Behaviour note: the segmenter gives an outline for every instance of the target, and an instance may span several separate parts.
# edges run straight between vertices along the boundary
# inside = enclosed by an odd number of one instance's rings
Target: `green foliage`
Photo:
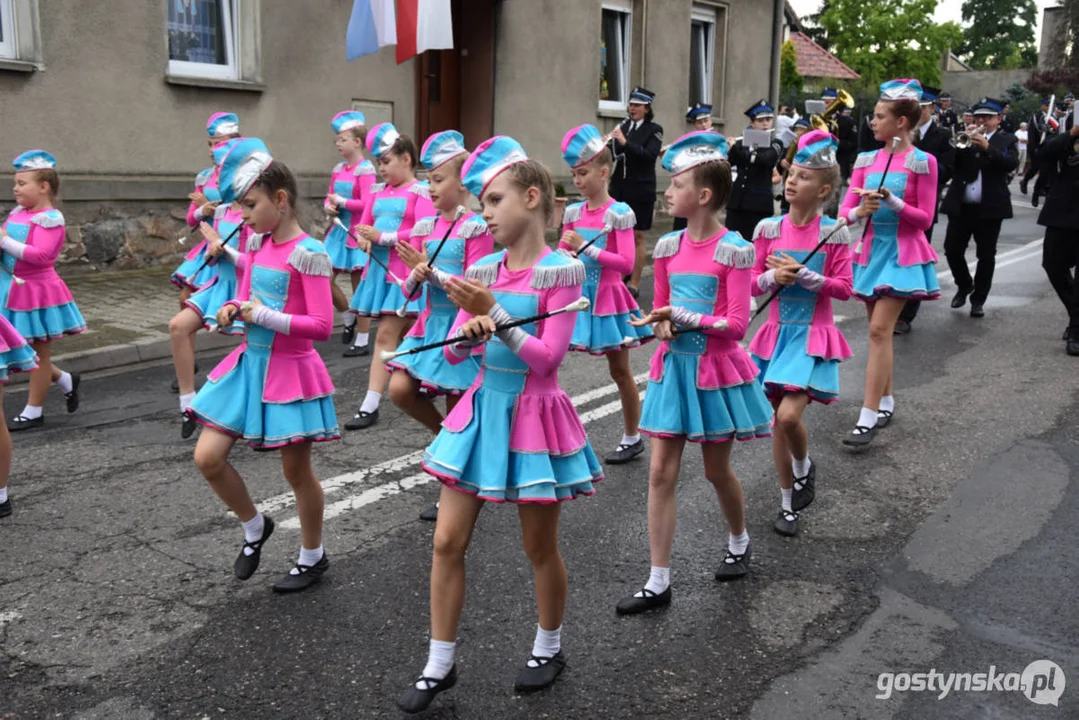
[[[962,5],[963,39],[956,49],[955,53],[974,69],[1013,69],[1037,66],[1037,50],[1034,31],[1038,12],[1035,0],[964,0]]]
[[[821,24],[820,17],[830,9],[831,0],[823,0],[817,13],[807,15],[801,19],[803,30],[806,34],[825,50],[832,51],[829,38],[826,30]]]
[[[1020,121],[1025,121],[1040,108],[1041,94],[1033,92],[1017,82],[1005,90],[1002,94],[1001,99],[1010,104],[1010,113],[1016,115]]]
[[[803,86],[803,77],[798,73],[797,62],[797,53],[793,41],[788,40],[782,45],[781,54],[781,62],[780,83],[781,93],[785,95],[799,92]]]
[[[555,197],[566,197],[566,191],[565,186],[561,183],[554,183],[554,191]]]
[[[935,0],[894,0],[889,3],[867,3],[862,0],[830,0],[827,9],[820,12],[819,21],[836,55],[861,75],[870,84],[901,77],[916,78],[929,85],[940,85],[940,60],[942,53],[962,41],[962,29],[954,23],[937,24],[932,18],[936,5]]]

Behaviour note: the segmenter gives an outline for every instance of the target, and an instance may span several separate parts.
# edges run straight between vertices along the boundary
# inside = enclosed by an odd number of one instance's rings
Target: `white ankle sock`
[[[343,323],[345,327],[351,327],[355,325],[357,320],[357,316],[353,313],[349,311],[345,311],[343,314]]]
[[[303,565],[309,567],[313,566],[321,560],[324,554],[323,548],[321,545],[317,548],[313,549],[308,549],[301,546],[298,562],[298,565]],[[297,575],[301,572],[295,566],[289,573],[293,575]]]
[[[743,534],[737,536],[733,534],[729,534],[729,551],[735,555],[740,555],[744,554],[749,544],[749,538],[748,531],[743,531]]]
[[[356,332],[353,343],[353,347],[364,347],[368,345],[369,339],[369,332]]]
[[[641,438],[639,434],[631,435],[624,434],[621,443],[623,445],[634,445],[641,441]]]
[[[20,413],[21,416],[30,419],[35,419],[42,416],[42,412],[43,408],[40,406],[34,406],[27,404]]]
[[[456,643],[431,639],[429,646],[429,654],[427,662],[421,674],[423,677],[441,680],[447,676],[454,664]],[[428,689],[424,684],[418,682],[416,688],[422,690]]]
[[[255,517],[248,521],[242,522],[246,542],[254,542],[259,540],[262,536],[264,529],[264,517],[261,512],[257,512]],[[249,556],[255,552],[252,548],[244,548],[244,554]]]
[[[8,494],[8,490],[6,486],[1,488],[0,489],[0,503],[3,503],[7,501]]]
[[[782,504],[782,509],[788,512],[792,512],[792,497],[793,489],[785,489],[781,488]]]
[[[857,425],[865,427],[874,427],[877,423],[877,413],[871,409],[863,407],[860,412],[859,420],[858,420]]]
[[[366,394],[365,398],[360,408],[360,412],[371,413],[378,409],[382,395],[374,391],[369,390]]]
[[[191,405],[197,393],[196,392],[192,392],[187,394],[180,394],[179,399],[181,412],[186,411]]]
[[[561,647],[560,642],[561,626],[553,630],[545,630],[537,624],[537,632],[532,651],[532,656],[543,658],[551,658],[559,652]],[[541,664],[530,659],[527,663],[529,667],[539,667]]]
[[[895,404],[894,396],[890,395],[882,397],[879,404],[879,410],[881,411],[894,412]]]
[[[663,567],[651,566],[650,576],[644,588],[657,594],[664,592],[670,586],[670,567]]]
[[[62,372],[60,377],[54,382],[65,394],[72,392],[72,376],[67,372]]]
[[[799,460],[792,458],[792,468],[795,478],[803,478],[809,473],[810,467],[810,462],[808,456]]]

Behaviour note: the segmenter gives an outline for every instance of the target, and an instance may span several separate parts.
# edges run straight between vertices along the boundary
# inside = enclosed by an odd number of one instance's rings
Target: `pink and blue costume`
[[[270,449],[294,443],[331,440],[340,438],[333,399],[334,386],[313,342],[327,340],[333,332],[333,311],[330,284],[332,266],[322,243],[303,234],[283,242],[274,241],[270,235],[255,235],[248,241],[249,256],[236,298],[228,302],[238,308],[246,301],[257,299],[263,304],[255,309],[254,322],[247,323],[245,341],[215,367],[189,409],[200,423],[248,442],[253,448]],[[249,138],[234,146],[222,167],[223,202],[242,197],[272,160],[261,141]]]
[[[374,183],[370,189],[370,195],[359,224],[375,227],[381,234],[377,242],[372,244],[371,253],[385,264],[396,278],[404,282],[410,271],[395,249],[398,240],[415,245],[411,237],[411,231],[418,219],[435,214],[427,185],[419,180],[397,187],[389,186],[385,183]],[[376,317],[383,315],[395,315],[405,300],[400,285],[388,275],[381,264],[371,261],[364,269],[362,278],[350,302],[350,311],[359,316]],[[377,159],[390,150],[400,135],[390,123],[381,123],[368,133],[367,146],[371,155]],[[419,314],[424,304],[424,298],[422,293],[407,304],[407,315],[413,317]]]
[[[714,236],[693,242],[684,230],[662,236],[654,250],[655,289],[654,308],[672,307],[674,323],[678,329],[705,328],[661,342],[651,360],[648,386],[642,407],[641,432],[659,438],[684,438],[692,442],[710,443],[770,436],[773,411],[757,379],[758,370],[747,352],[739,345],[749,325],[750,285],[755,258],[754,247],[734,231],[723,228]],[[726,156],[726,139],[715,133],[695,131],[674,142],[662,159],[663,167],[676,176],[706,161],[723,161]],[[705,327],[719,323],[722,327]]]
[[[237,296],[238,285],[246,264],[248,243],[253,233],[250,227],[243,222],[242,210],[235,210],[230,206],[221,205],[216,209],[213,224],[224,243],[224,253],[210,263],[216,267],[216,273],[185,301],[185,306],[195,311],[203,320],[204,328],[230,335],[238,335],[244,332],[244,323],[237,319],[227,328],[218,327],[217,312],[227,302]]]
[[[590,209],[585,202],[568,205],[563,216],[563,229],[576,231],[586,243],[579,257],[587,272],[582,295],[590,300],[590,309],[578,313],[569,349],[601,355],[641,345],[653,337],[649,328],[629,325],[630,317],[640,317],[639,307],[621,279],[632,272],[635,260],[635,246],[633,232],[636,221],[632,208],[624,203],[610,200],[599,207]],[[595,125],[586,124],[570,130],[562,140],[562,155],[571,168],[580,167],[595,159],[607,146]],[[559,247],[567,253],[573,249],[562,242]]]
[[[481,366],[475,381],[444,421],[442,430],[426,451],[422,467],[449,487],[495,502],[528,503],[554,503],[594,493],[593,484],[604,475],[572,402],[558,384],[558,369],[568,351],[575,321],[571,314],[561,314],[518,328],[500,331],[480,349]],[[546,250],[534,266],[511,271],[506,265],[506,250],[487,256],[470,267],[465,276],[484,282],[498,303],[489,314],[500,325],[514,318],[526,318],[566,306],[579,298],[585,270],[580,261]],[[520,145],[508,137],[495,137],[478,146],[461,170],[467,187],[477,198],[497,174],[513,163],[528,159]],[[450,363],[464,363],[475,350],[468,341],[447,345],[443,354]],[[454,324],[453,333],[472,316],[461,310]]]
[[[0,383],[6,382],[11,374],[17,372],[29,372],[38,368],[38,357],[35,351],[10,323],[7,319],[0,315]]]
[[[371,188],[376,178],[376,169],[372,163],[365,159],[351,166],[342,161],[333,168],[327,195],[340,199],[335,203],[339,209],[338,219],[351,231],[357,226],[367,203]],[[325,237],[324,242],[336,272],[354,272],[362,270],[367,262],[367,255],[358,246],[355,240],[336,224],[332,224]],[[334,132],[338,133],[365,125],[364,115],[357,111],[344,111],[336,115],[331,122]]]

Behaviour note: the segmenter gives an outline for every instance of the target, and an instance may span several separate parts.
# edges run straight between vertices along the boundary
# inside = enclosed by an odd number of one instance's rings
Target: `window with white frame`
[[[631,47],[631,11],[628,3],[624,6],[605,3],[602,8],[601,35],[601,65],[599,95],[599,107],[602,110],[623,111],[628,101]]]
[[[713,84],[715,61],[716,29],[717,18],[715,9],[710,7],[695,5],[692,10],[690,47],[689,98],[690,105],[697,103],[712,104]]]
[[[239,79],[238,16],[236,0],[165,0],[168,8],[167,20],[169,53],[169,73],[173,75],[230,80]]]
[[[13,59],[17,58],[17,48],[15,34],[15,28],[13,6],[13,0],[0,0],[0,58]]]

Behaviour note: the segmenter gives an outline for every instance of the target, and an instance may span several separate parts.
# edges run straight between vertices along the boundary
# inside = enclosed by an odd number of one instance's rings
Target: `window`
[[[13,13],[13,0],[0,0],[0,58],[14,59],[18,56],[15,35],[15,27]]]
[[[692,13],[690,46],[689,105],[697,103],[712,104],[714,67],[715,63],[716,13],[713,8],[694,6]]]
[[[601,65],[599,95],[599,109],[604,110],[624,111],[628,101],[629,91],[631,24],[631,12],[626,8],[604,5],[602,11],[601,34]]]
[[[235,0],[166,0],[168,12],[169,73],[175,75],[230,80],[239,79],[237,37],[237,16]]]

